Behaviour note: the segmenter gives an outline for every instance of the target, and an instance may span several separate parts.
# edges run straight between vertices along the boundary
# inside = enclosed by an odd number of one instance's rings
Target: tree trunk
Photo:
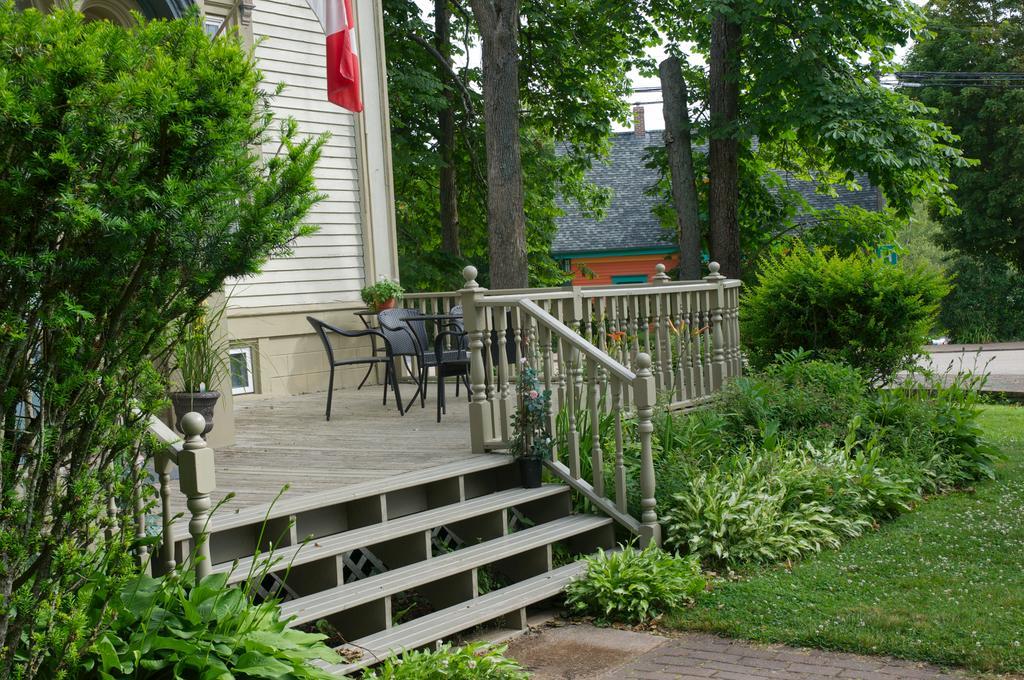
[[[439,191],[441,234],[441,252],[455,257],[460,256],[457,178],[454,160],[455,131],[456,83],[451,82],[450,8],[448,0],[435,0],[434,6],[435,16],[435,47],[447,64],[448,68],[443,64],[437,63],[437,74],[440,81],[446,83],[445,95],[446,105],[438,114],[438,144],[441,163],[439,171]]]
[[[680,62],[677,57],[669,57],[660,64],[659,71],[662,89],[665,126],[664,137],[668,155],[673,203],[676,213],[680,254],[679,267],[681,280],[698,280],[701,276],[701,248],[699,214],[693,167],[691,129],[688,101],[687,85],[683,77]]]
[[[491,288],[515,288],[528,286],[522,170],[519,129],[518,42],[518,0],[472,0],[471,6],[482,38],[484,113],[487,164],[490,277]]]
[[[738,144],[736,127],[739,103],[739,55],[741,27],[718,12],[712,20],[709,72],[710,106],[709,165],[710,181],[709,204],[711,257],[721,265],[721,273],[727,276],[738,278],[741,272],[739,227],[738,220]]]

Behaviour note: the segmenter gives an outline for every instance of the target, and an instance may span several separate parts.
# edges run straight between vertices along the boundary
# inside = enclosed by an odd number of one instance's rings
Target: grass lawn
[[[997,481],[981,483],[972,491],[949,494],[924,502],[918,509],[843,547],[807,559],[789,568],[775,567],[752,570],[740,580],[720,584],[694,608],[666,623],[675,627],[711,631],[734,637],[864,653],[884,654],[983,671],[1024,672],[1024,407],[985,406],[981,421],[986,433],[1006,453]]]

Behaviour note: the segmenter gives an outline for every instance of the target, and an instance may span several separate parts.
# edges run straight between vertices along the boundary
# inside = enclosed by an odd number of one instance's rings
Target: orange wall
[[[612,277],[622,275],[646,275],[649,281],[655,273],[655,266],[659,263],[665,264],[667,269],[671,270],[678,265],[676,254],[638,254],[634,255],[620,255],[601,257],[584,257],[569,260],[571,270],[574,276],[573,285],[582,286],[613,285]],[[589,278],[582,273],[581,269],[585,271],[589,270],[597,278]]]

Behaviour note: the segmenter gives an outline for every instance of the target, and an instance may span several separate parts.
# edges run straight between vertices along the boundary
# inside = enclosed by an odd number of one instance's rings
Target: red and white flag
[[[307,0],[316,14],[326,34],[326,60],[328,101],[354,112],[359,112],[363,110],[360,87],[359,66],[353,33],[354,25],[351,0]]]

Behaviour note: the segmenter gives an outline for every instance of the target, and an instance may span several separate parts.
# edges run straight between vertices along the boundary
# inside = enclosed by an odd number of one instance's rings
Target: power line
[[[931,71],[898,71],[881,77],[880,82],[886,87],[963,87],[990,88],[1009,87],[1013,88],[1024,87],[1024,73],[1018,72],[953,72]],[[632,88],[633,94],[661,92],[660,86],[643,86]],[[634,102],[638,104],[658,104],[662,101],[650,101],[648,102]]]
[[[882,79],[883,84],[899,87],[973,87],[977,88],[1024,87],[1024,73],[1014,72],[947,72],[925,71],[900,71]]]

